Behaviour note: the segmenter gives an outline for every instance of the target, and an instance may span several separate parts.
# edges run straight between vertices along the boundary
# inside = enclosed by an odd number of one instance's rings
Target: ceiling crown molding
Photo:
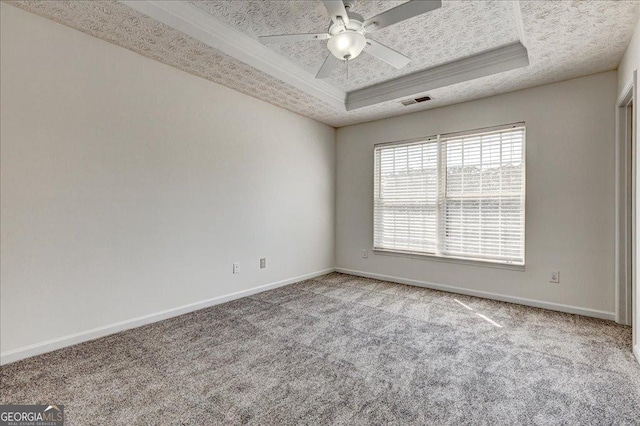
[[[470,80],[522,67],[529,65],[528,52],[520,41],[441,65],[420,71],[348,93],[345,107],[348,111],[400,98]]]
[[[188,3],[179,1],[159,1],[119,0],[124,4],[152,18],[184,33],[259,70],[275,77],[323,101],[332,106],[345,110],[346,93],[324,81],[315,78],[292,62],[282,57],[252,38],[217,20]]]
[[[119,0],[123,4],[249,65],[265,73],[277,78],[343,112],[415,95],[419,93],[522,67],[529,65],[528,53],[523,43],[523,32],[519,34],[521,41],[496,48],[424,70],[401,76],[394,79],[347,93],[325,81],[318,79],[298,66],[252,38],[186,2],[180,1],[138,0]],[[514,2],[514,10],[519,13],[519,3]],[[520,16],[516,12],[516,20]]]

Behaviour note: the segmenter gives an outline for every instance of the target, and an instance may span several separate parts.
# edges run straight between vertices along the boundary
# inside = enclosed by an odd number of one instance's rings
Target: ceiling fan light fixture
[[[337,58],[341,60],[351,60],[356,58],[363,50],[366,44],[366,39],[364,35],[358,32],[352,31],[345,31],[331,37],[328,41],[327,46],[331,53]]]
[[[410,0],[366,20],[359,14],[351,11],[356,0],[321,0],[332,19],[327,33],[315,34],[287,34],[259,37],[262,43],[280,43],[293,41],[316,40],[328,40],[327,47],[331,54],[326,56],[323,64],[316,75],[318,79],[328,77],[339,62],[344,60],[347,64],[347,77],[348,75],[348,61],[357,58],[366,46],[368,54],[398,69],[405,67],[410,59],[399,52],[374,40],[365,38],[365,33],[390,26],[441,7],[443,0]]]

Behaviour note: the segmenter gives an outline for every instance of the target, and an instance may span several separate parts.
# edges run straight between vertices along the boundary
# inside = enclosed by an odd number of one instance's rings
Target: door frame
[[[636,254],[636,218],[637,132],[636,118],[638,105],[637,100],[637,70],[623,90],[616,104],[616,205],[615,284],[615,303],[616,321],[621,324],[637,326],[634,321],[638,307],[635,302],[635,292],[637,292]],[[634,331],[634,346],[637,344]]]

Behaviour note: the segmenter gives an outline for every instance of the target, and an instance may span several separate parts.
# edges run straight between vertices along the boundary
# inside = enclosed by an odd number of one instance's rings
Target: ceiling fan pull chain
[[[348,54],[343,57],[345,58],[343,58],[346,64],[346,75],[348,81],[349,75],[349,69],[348,65],[350,58],[351,60],[351,55]]]

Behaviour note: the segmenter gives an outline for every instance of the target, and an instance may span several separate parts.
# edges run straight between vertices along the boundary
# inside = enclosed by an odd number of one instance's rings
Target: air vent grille
[[[423,96],[423,97],[407,99],[400,102],[404,106],[409,106],[414,104],[428,101],[432,99],[430,96]]]

